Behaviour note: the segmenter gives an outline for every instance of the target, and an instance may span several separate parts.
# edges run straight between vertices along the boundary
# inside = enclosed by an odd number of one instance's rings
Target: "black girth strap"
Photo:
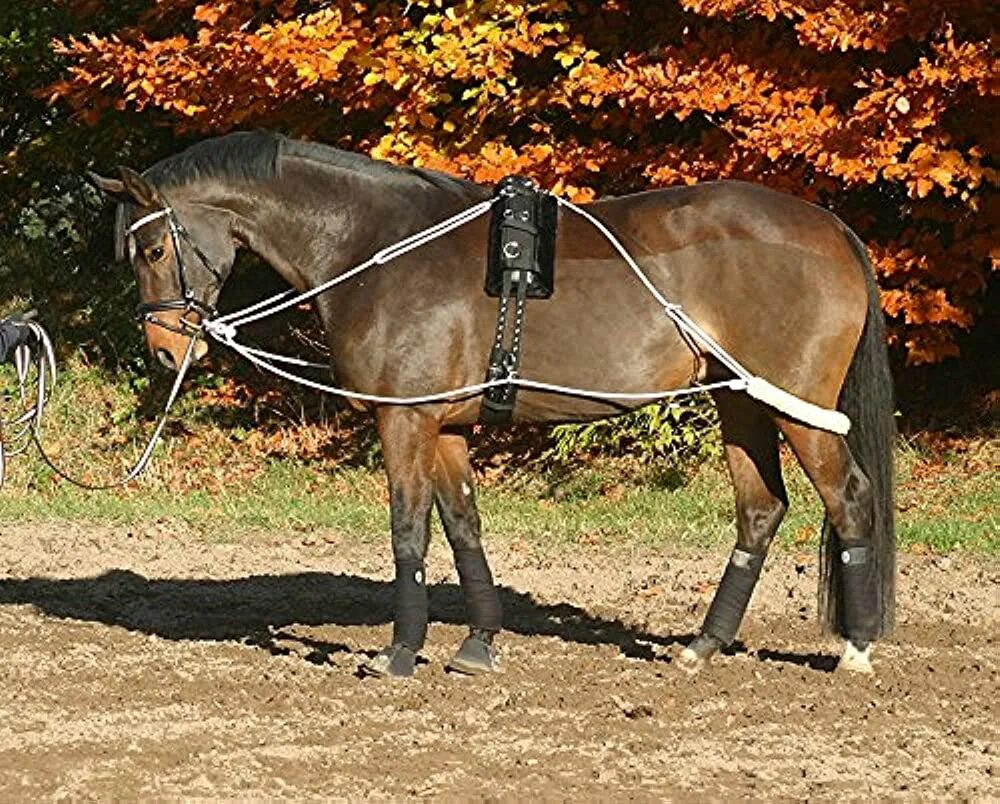
[[[498,318],[485,381],[511,380],[517,376],[521,360],[521,351],[526,302],[528,298],[549,298],[554,290],[554,258],[557,212],[557,201],[550,195],[540,192],[530,179],[514,176],[505,179],[498,185],[495,194],[498,199],[491,218],[488,266],[485,288],[487,295],[499,298]],[[514,384],[493,386],[484,392],[479,421],[491,424],[505,424],[511,421],[517,390]],[[515,299],[513,326],[508,325],[511,298]]]
[[[508,380],[517,376],[520,364],[522,335],[526,298],[526,283],[522,281],[515,282],[511,275],[515,272],[504,272],[503,293],[500,298],[497,326],[485,381]],[[480,421],[489,424],[506,424],[511,421],[517,388],[515,384],[493,386],[484,392],[480,413]],[[509,300],[512,291],[516,299],[514,321],[509,345],[505,345],[508,329]]]

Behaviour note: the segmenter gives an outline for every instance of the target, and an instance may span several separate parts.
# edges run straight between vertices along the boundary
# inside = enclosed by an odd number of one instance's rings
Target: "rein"
[[[132,468],[120,479],[108,484],[91,484],[72,476],[54,462],[42,444],[41,435],[44,414],[57,379],[56,364],[51,339],[43,327],[32,321],[25,323],[31,330],[39,347],[35,361],[35,388],[32,404],[16,418],[8,422],[0,421],[0,489],[3,485],[8,458],[23,454],[33,442],[43,461],[57,476],[73,485],[86,490],[109,490],[124,486],[142,474],[148,466],[190,365],[199,336],[192,337],[159,420],[145,448]],[[29,389],[32,360],[31,347],[22,343],[15,352],[15,367],[18,385],[18,397],[23,408],[29,404]],[[13,434],[9,435],[9,428],[13,428]]]
[[[182,383],[191,364],[194,350],[200,338],[196,336],[191,339],[157,424],[146,446],[134,465],[122,478],[106,484],[90,484],[71,475],[57,465],[46,452],[37,433],[33,433],[33,441],[44,463],[60,478],[81,489],[92,491],[103,491],[123,487],[141,475],[148,467],[155,449],[159,442],[173,405],[180,391]]]
[[[364,262],[305,292],[285,291],[248,307],[219,317],[209,317],[201,322],[201,330],[259,367],[279,377],[313,389],[368,403],[400,405],[415,405],[463,400],[497,389],[514,387],[613,402],[648,402],[724,388],[746,392],[757,379],[731,356],[687,315],[678,304],[669,302],[657,289],[613,233],[589,212],[558,196],[553,196],[558,204],[581,216],[598,229],[611,244],[672,321],[689,344],[700,344],[736,376],[732,379],[667,391],[627,393],[571,387],[519,377],[515,366],[508,367],[505,375],[453,389],[424,395],[400,397],[362,393],[308,379],[275,365],[281,363],[310,368],[329,368],[326,364],[315,363],[251,347],[236,340],[239,327],[298,305],[364,272],[384,264],[450,232],[490,211],[498,197],[480,203],[380,251]]]
[[[22,343],[16,347],[12,356],[18,387],[16,398],[21,408],[21,413],[10,420],[0,419],[0,490],[4,485],[8,460],[25,452],[40,429],[49,397],[49,390],[56,380],[57,372],[51,341],[46,331],[36,322],[28,320],[21,324],[29,329],[39,346],[36,367],[37,393],[29,407],[29,377],[32,365],[32,357],[30,345]]]

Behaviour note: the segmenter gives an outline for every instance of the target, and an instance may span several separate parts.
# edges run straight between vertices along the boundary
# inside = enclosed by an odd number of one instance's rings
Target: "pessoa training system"
[[[668,391],[628,393],[570,387],[521,377],[513,366],[502,376],[449,390],[408,397],[384,396],[357,392],[308,379],[280,367],[278,363],[299,367],[324,368],[328,366],[262,350],[237,342],[238,328],[298,305],[369,270],[375,269],[484,215],[502,198],[504,182],[498,194],[489,200],[482,202],[378,252],[364,262],[305,292],[285,291],[242,310],[202,321],[200,328],[210,336],[271,373],[308,387],[364,402],[379,404],[410,405],[457,401],[487,392],[491,389],[513,387],[611,401],[652,401],[723,388],[742,391],[802,422],[842,435],[850,429],[850,420],[841,412],[820,407],[780,389],[763,378],[753,375],[729,354],[676,304],[663,296],[608,227],[584,209],[563,198],[538,190],[590,223],[606,238],[668,317],[686,338],[699,344],[736,376],[732,379]],[[137,221],[129,229],[130,234],[149,222],[163,216],[174,218],[173,210],[166,207]]]
[[[126,230],[129,237],[150,222],[166,217],[174,242],[184,299],[141,305],[140,313],[148,323],[169,327],[154,316],[157,310],[183,307],[203,314],[200,324],[187,323],[190,342],[155,430],[137,462],[121,480],[107,485],[89,485],[66,474],[51,461],[39,442],[42,417],[56,373],[51,343],[43,328],[30,321],[40,347],[36,365],[37,391],[34,404],[5,427],[14,429],[13,448],[3,448],[4,429],[0,427],[0,480],[2,484],[5,456],[21,452],[33,440],[47,465],[62,478],[82,488],[98,490],[122,486],[138,477],[147,467],[190,365],[197,341],[205,334],[272,374],[310,388],[366,403],[407,406],[458,401],[484,395],[483,421],[507,421],[516,389],[562,394],[605,401],[650,402],[723,388],[742,392],[806,424],[842,435],[850,429],[850,419],[842,412],[824,408],[797,397],[750,373],[676,304],[665,298],[607,226],[586,210],[565,199],[538,189],[525,179],[516,179],[521,195],[527,187],[540,198],[582,217],[602,234],[688,342],[699,345],[734,375],[731,379],[667,391],[628,393],[563,386],[522,377],[518,373],[519,321],[523,321],[524,299],[533,295],[544,298],[544,291],[532,295],[527,283],[510,270],[503,273],[504,286],[492,293],[501,299],[496,341],[486,381],[416,396],[400,397],[368,394],[319,382],[282,367],[329,369],[328,365],[262,350],[237,341],[240,327],[304,303],[368,270],[372,270],[445,235],[493,210],[493,206],[514,196],[510,179],[500,183],[495,196],[379,251],[364,262],[305,292],[285,291],[243,309],[220,316],[187,293],[179,241],[183,237],[211,272],[219,277],[168,205],[139,219]],[[508,297],[516,298],[514,353],[500,349]],[[21,402],[25,405],[30,356],[25,346],[16,359]],[[501,251],[516,243],[493,242]],[[515,263],[518,255],[508,248],[505,255]],[[551,293],[551,264],[546,279]]]

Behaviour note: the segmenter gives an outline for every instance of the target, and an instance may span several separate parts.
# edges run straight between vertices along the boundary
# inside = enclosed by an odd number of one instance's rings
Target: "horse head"
[[[175,371],[179,368],[203,320],[212,316],[223,284],[233,265],[236,249],[231,227],[231,212],[192,200],[179,189],[172,190],[169,200],[161,188],[148,178],[126,167],[119,167],[119,178],[106,178],[93,173],[88,174],[95,185],[118,203],[116,233],[116,254],[119,259],[127,256],[135,272],[140,298],[137,309],[149,350],[163,365]],[[193,359],[198,360],[208,352],[208,345],[200,339],[194,346]]]

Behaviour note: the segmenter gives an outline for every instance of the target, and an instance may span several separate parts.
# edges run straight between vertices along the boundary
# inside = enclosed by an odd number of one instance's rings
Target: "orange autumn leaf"
[[[57,43],[68,70],[44,95],[73,106],[88,124],[113,109],[162,111],[180,133],[213,134],[257,125],[324,140],[400,163],[426,166],[489,183],[517,171],[577,200],[662,186],[728,178],[760,182],[834,209],[867,241],[880,280],[893,343],[901,345],[910,362],[932,362],[956,354],[956,335],[974,325],[999,251],[995,115],[1000,107],[1000,71],[989,41],[990,0],[888,0],[884,3],[804,3],[799,0],[679,0],[677,4],[551,0],[414,0],[404,3],[184,0],[149,0],[137,26],[106,36],[92,35]]]

